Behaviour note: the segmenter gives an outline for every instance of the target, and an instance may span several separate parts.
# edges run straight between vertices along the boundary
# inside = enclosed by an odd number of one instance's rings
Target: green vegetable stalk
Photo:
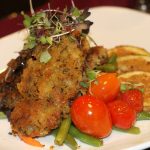
[[[113,131],[114,130],[126,133],[133,134],[140,134],[140,129],[137,127],[134,126],[128,129],[120,129],[122,128],[113,127]]]
[[[2,112],[0,112],[0,119],[3,119],[7,118],[5,114]]]
[[[78,147],[78,145],[76,141],[73,137],[72,135],[68,134],[67,135],[67,136],[64,142],[65,142],[65,144],[69,146],[72,150],[76,150]]]
[[[102,140],[91,136],[83,133],[81,132],[76,128],[72,125],[71,125],[69,130],[69,134],[70,134],[74,137],[83,142],[93,146],[98,147],[103,145],[103,141]]]
[[[65,144],[69,146],[72,150],[76,150],[78,147],[78,145],[76,141],[73,136],[72,136],[68,133],[64,141]],[[56,136],[57,132],[58,134],[58,129],[54,129],[56,130],[53,130],[52,135]]]
[[[54,140],[55,144],[60,145],[62,145],[66,138],[71,124],[71,120],[70,115],[69,117],[63,120],[58,130],[56,137],[55,138],[55,142]]]
[[[143,112],[138,113],[137,116],[137,120],[150,120],[150,113],[148,112],[143,111]]]
[[[101,70],[105,72],[115,72],[117,69],[117,65],[115,64],[105,64],[101,66],[96,67],[98,68],[97,69]]]

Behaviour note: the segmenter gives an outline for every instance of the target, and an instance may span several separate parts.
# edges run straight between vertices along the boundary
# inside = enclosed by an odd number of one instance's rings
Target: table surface
[[[106,0],[74,0],[74,2],[77,7],[81,9],[86,8],[90,8],[98,6],[119,6],[123,7],[134,8],[135,6],[135,0]],[[19,12],[18,14],[20,14],[15,17],[6,17],[0,20],[0,37],[2,37],[9,34],[19,30],[23,28],[22,19],[23,19]],[[57,8],[59,7],[61,9],[65,8],[66,6],[69,7],[71,6],[71,0],[48,0],[45,2],[44,0],[44,3],[39,6],[38,6],[34,9],[37,11],[41,9],[45,9],[48,8],[48,4],[50,1],[50,6],[53,10],[53,8]],[[22,3],[20,3],[20,0],[12,0],[14,1],[10,1],[9,5],[6,4],[8,9],[11,4],[13,7],[13,2],[16,6],[17,5],[17,1],[19,6],[21,9],[23,6],[21,5],[26,5],[24,4],[28,3],[28,0],[22,0]],[[3,3],[3,7],[0,1],[0,8],[6,9],[5,8],[6,7]],[[32,0],[34,5],[34,1],[38,1],[36,0]],[[29,10],[25,10],[25,12],[29,12]],[[9,0],[4,0],[7,1]]]

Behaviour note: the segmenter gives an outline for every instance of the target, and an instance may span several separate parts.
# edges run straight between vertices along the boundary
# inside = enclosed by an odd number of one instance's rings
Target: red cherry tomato
[[[101,138],[108,136],[111,133],[112,129],[112,124],[110,116],[110,114],[106,105],[103,101],[99,100],[94,97],[90,95],[85,95],[76,99],[73,103],[71,109],[71,117],[73,122],[77,128],[83,132],[96,137]]]
[[[114,100],[117,96],[120,89],[120,84],[117,78],[116,73],[104,73],[106,74],[99,75],[96,79],[96,80],[92,82],[90,87],[89,89],[89,93],[99,99],[101,99],[105,101],[106,102],[108,102]]]
[[[134,123],[135,123],[136,119],[136,114],[135,110],[130,107],[125,101],[120,100],[116,100],[114,101],[109,103],[108,106],[112,119],[112,121],[113,125],[119,128],[126,129],[127,129],[131,128]]]
[[[141,112],[143,109],[143,96],[142,92],[136,89],[132,89],[132,90],[125,91],[125,92],[121,94],[121,99],[129,104],[132,108],[136,110],[136,112]]]

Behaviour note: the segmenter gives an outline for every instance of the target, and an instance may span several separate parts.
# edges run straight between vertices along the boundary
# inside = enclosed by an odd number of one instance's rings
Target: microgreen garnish
[[[87,10],[89,9],[85,9],[85,11],[84,9],[81,15],[80,13],[80,17],[79,15],[78,20],[83,21],[91,15],[91,13]],[[90,21],[89,23],[91,23]]]
[[[29,0],[30,6],[30,11],[33,16],[35,14],[32,3],[32,0]]]
[[[71,11],[72,12],[72,16],[76,17],[76,18],[80,16],[81,14],[80,10],[76,7],[73,7]]]
[[[57,34],[61,33],[63,29],[63,25],[59,22],[58,23],[57,21],[56,26],[54,33]]]
[[[40,58],[40,62],[43,63],[47,63],[51,58],[51,56],[47,50],[43,52],[42,51]]]
[[[27,15],[22,12],[21,14],[22,14],[24,18],[23,23],[25,27],[29,29],[29,34],[30,34],[26,41],[24,48],[27,49],[31,49],[35,47],[38,43],[52,45],[53,43],[57,43],[60,42],[61,36],[68,34],[72,32],[77,29],[77,27],[81,24],[86,24],[87,29],[93,24],[89,21],[88,20],[84,20],[90,15],[90,11],[89,13],[88,10],[81,11],[76,7],[75,6],[73,2],[73,8],[70,10],[64,9],[64,11],[56,10],[51,10],[50,8],[47,10],[35,13],[32,6],[32,1],[30,0],[30,8],[32,16]],[[29,40],[30,35],[31,36],[35,38],[35,40]],[[82,33],[82,28],[81,31]]]
[[[24,12],[21,12],[21,14],[22,14],[24,18],[23,23],[26,28],[30,27],[31,23],[31,17],[28,15],[24,14]]]
[[[121,84],[120,87],[120,91],[122,91],[122,92],[127,90],[127,85],[125,84]]]
[[[133,89],[137,89],[141,91],[143,94],[144,92],[144,86],[143,88],[144,84],[142,83],[135,83],[125,82],[121,82],[120,89],[120,91],[124,92],[124,91]]]
[[[40,39],[39,39],[42,44],[47,44],[52,45],[52,38],[47,36],[41,36]]]
[[[81,81],[80,84],[82,87],[87,88],[89,87],[89,84],[86,82]]]
[[[87,72],[86,73],[89,80],[94,80],[96,77],[96,72],[93,70],[87,70]]]
[[[86,70],[86,75],[87,79],[85,82],[85,80],[81,82],[80,83],[81,86],[85,88],[88,88],[90,85],[93,80],[95,84],[99,83],[97,82],[99,81],[95,80],[97,76],[97,74],[101,71],[93,70]]]
[[[94,80],[94,84],[97,85],[98,85],[98,80]]]
[[[69,37],[68,35],[69,40],[72,42],[76,41],[77,40],[74,36],[70,35]]]
[[[86,74],[89,81],[95,80],[97,75],[98,73],[99,75],[100,71],[94,70],[86,70]]]
[[[47,41],[45,36],[41,36],[40,39],[40,41],[42,44],[46,44],[47,42]]]
[[[29,49],[27,48],[31,49],[35,47],[36,45],[36,38],[35,37],[30,35],[31,36],[28,36],[26,40],[28,41],[24,44],[24,49]]]
[[[46,40],[49,45],[52,45],[52,41],[53,41],[52,37],[48,37],[47,35]]]
[[[97,44],[94,39],[90,36],[85,34],[86,33],[82,33],[82,35],[87,37],[96,47],[97,45]]]
[[[144,93],[145,89],[143,88],[138,89],[143,93]]]

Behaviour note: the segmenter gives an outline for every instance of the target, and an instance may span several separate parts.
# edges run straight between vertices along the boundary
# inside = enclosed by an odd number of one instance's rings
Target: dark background
[[[12,12],[18,12],[18,13],[23,10],[26,11],[30,10],[29,9],[29,0],[0,0],[0,18],[2,18],[6,16]],[[102,5],[114,5],[119,6],[130,7],[130,8],[134,7],[136,0],[74,0],[74,2],[79,8],[92,7]],[[50,3],[52,8],[55,8],[59,6],[61,8],[65,7],[66,6],[70,6],[71,4],[71,0],[32,0],[34,8],[41,8],[47,5],[47,3]]]
[[[29,13],[29,0],[0,0],[0,37],[4,36],[11,33],[21,29],[23,28],[22,20],[22,16],[20,14],[21,11],[25,11],[25,13]],[[150,0],[74,0],[75,5],[79,8],[81,9],[85,8],[89,8],[99,6],[118,6],[130,8],[137,8],[139,7],[139,3],[150,3]],[[71,0],[32,0],[34,9],[37,11],[41,9],[47,9],[48,7],[48,3],[50,3],[50,7],[53,9],[58,8],[62,9],[65,7],[71,7]]]

